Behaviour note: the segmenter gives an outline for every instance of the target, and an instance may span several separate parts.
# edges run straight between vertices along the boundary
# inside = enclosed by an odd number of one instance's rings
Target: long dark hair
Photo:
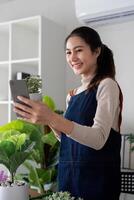
[[[113,55],[112,51],[104,44],[102,42],[98,33],[93,29],[89,27],[83,26],[75,29],[69,34],[65,41],[65,45],[70,37],[77,36],[81,38],[85,41],[86,44],[88,44],[92,52],[93,52],[98,48],[100,47],[101,49],[100,55],[98,56],[97,61],[97,69],[95,73],[95,75],[91,81],[91,82],[88,88],[90,89],[95,87],[99,84],[101,80],[107,77],[109,77],[115,80],[115,66],[114,62]]]

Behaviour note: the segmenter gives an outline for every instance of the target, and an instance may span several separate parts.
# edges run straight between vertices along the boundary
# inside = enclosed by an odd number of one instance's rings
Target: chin
[[[75,70],[74,74],[77,75],[81,75],[83,73],[77,72]]]
[[[74,70],[74,74],[79,75],[83,74],[82,70]]]

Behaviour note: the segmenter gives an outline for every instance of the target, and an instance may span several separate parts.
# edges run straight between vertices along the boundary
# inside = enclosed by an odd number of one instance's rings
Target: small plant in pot
[[[49,195],[47,195],[43,198],[41,199],[44,200],[84,200],[81,198],[76,198],[71,196],[69,192],[57,192],[53,193]],[[32,198],[35,200],[39,200],[39,198]]]
[[[41,100],[42,98],[41,92],[42,86],[42,80],[39,75],[30,75],[32,76],[28,77],[25,79],[27,84],[28,89],[30,96],[31,99],[36,100]]]
[[[32,152],[34,147],[36,144],[32,138],[30,134],[24,133],[17,130],[12,129],[12,125],[10,126],[12,122],[2,127],[0,127],[0,164],[3,164],[8,170],[10,174],[8,178],[9,179],[1,179],[0,186],[0,199],[3,200],[15,199],[20,200],[28,200],[29,198],[28,189],[28,185],[21,181],[16,181],[15,179],[15,175],[17,170],[24,161],[28,159]],[[19,124],[19,119],[18,121],[18,126]],[[21,121],[20,119],[20,123],[21,125]]]

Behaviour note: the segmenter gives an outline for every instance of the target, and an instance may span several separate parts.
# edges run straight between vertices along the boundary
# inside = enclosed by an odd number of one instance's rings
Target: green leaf
[[[36,133],[37,135],[41,135],[41,129],[39,125],[37,125],[23,121],[24,120],[13,120],[13,121],[4,125],[0,127],[0,134],[3,134],[3,132],[8,131],[14,131],[12,132],[16,131],[19,131],[21,133],[25,133],[29,135],[33,134],[31,133]],[[12,135],[16,135],[16,133],[13,134],[13,132]]]
[[[4,142],[3,140],[0,144],[0,149],[4,149],[3,150],[6,154],[8,157],[9,159],[10,157],[11,156],[15,153],[15,151],[16,148],[13,142],[6,140]]]
[[[52,169],[45,169],[37,168],[37,171],[40,183],[44,185],[45,183],[49,183],[51,181]]]
[[[57,165],[58,163],[59,158],[58,160],[59,156],[59,142],[58,140],[54,146],[50,148],[49,155],[47,163],[48,168],[49,167],[53,167]]]
[[[0,163],[6,166],[9,171],[10,167],[10,160],[7,155],[5,151],[3,151],[5,150],[0,148]]]
[[[22,133],[24,134],[19,135],[17,139],[17,143],[16,148],[19,149],[25,142],[27,137],[26,134]]]
[[[13,130],[18,130],[18,131],[23,129],[24,124],[22,120],[13,120],[13,121],[4,125],[0,127],[0,132],[15,129]]]
[[[11,162],[10,171],[11,173],[15,173],[18,167],[23,163],[24,163],[25,160],[28,159],[28,158],[32,152],[33,146],[34,148],[34,143],[29,144],[31,145],[27,144],[26,148],[25,146],[25,151],[19,152],[15,152],[10,158]]]
[[[42,99],[43,103],[45,103],[50,109],[54,111],[56,107],[56,106],[53,100],[50,96],[43,96]]]
[[[16,152],[15,154],[10,157],[11,164],[10,167],[10,171],[12,174],[16,173],[17,168],[29,157],[30,153],[31,152]]]
[[[56,144],[57,140],[52,131],[51,132],[47,134],[42,137],[42,141],[46,144],[48,144],[52,146],[54,146]]]
[[[40,188],[40,191],[42,191],[42,187],[43,187],[41,183],[40,184],[40,179],[37,172],[37,168],[34,167],[30,162],[26,161],[25,161],[24,165],[29,171],[29,176],[28,174],[29,180],[31,185],[36,187]]]

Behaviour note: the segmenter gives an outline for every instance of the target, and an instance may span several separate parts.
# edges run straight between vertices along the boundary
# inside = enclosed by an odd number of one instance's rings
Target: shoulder
[[[110,89],[113,90],[118,90],[119,92],[119,88],[118,85],[116,81],[110,78],[106,78],[102,80],[99,85],[98,88],[100,90],[104,88]]]
[[[97,96],[99,97],[101,95],[105,94],[105,95],[107,94],[111,96],[115,96],[115,98],[119,96],[119,89],[118,85],[116,81],[110,78],[107,78],[103,79],[100,83],[98,87]]]
[[[99,87],[105,86],[118,88],[118,85],[116,81],[111,78],[106,78],[104,79],[100,82]]]

